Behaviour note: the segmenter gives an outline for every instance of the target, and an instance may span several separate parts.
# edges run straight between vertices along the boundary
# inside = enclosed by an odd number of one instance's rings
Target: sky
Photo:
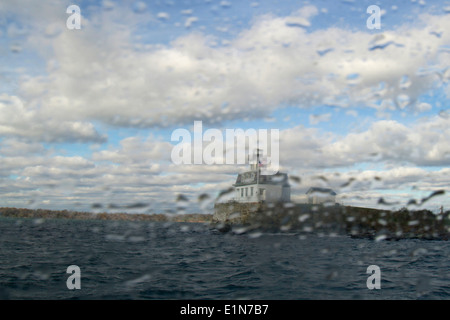
[[[175,164],[170,154],[179,141],[171,141],[172,132],[181,127],[192,132],[194,121],[202,121],[204,129],[279,129],[280,170],[291,175],[292,200],[299,200],[309,187],[330,187],[338,194],[338,202],[347,205],[394,209],[402,208],[438,210],[450,208],[450,1],[353,1],[349,0],[295,1],[219,1],[215,0],[175,1],[105,1],[0,0],[0,206],[102,212],[158,213],[209,212],[222,191],[228,189],[245,166],[234,164]],[[67,28],[73,12],[66,13],[70,4],[80,7],[80,29]],[[368,28],[371,4],[380,7],[380,29]]]

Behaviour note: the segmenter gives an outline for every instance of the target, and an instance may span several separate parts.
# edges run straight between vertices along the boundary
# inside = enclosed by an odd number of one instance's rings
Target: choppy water
[[[105,221],[41,220],[0,218],[0,298],[5,299],[272,299],[281,300],[304,299],[450,299],[450,243],[446,241],[424,241],[418,240],[382,241],[313,235],[301,236],[294,234],[223,234],[210,229],[207,225],[191,223],[138,223]],[[381,272],[381,289],[369,290],[365,284],[369,276],[366,272],[368,265],[379,265]],[[71,275],[65,272],[69,265],[78,265],[81,271],[81,290],[68,290],[66,280]]]

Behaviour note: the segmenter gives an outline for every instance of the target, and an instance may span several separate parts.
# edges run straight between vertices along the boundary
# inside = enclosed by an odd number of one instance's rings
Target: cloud
[[[3,138],[0,142],[0,154],[3,156],[7,156],[9,157],[14,156],[27,155],[44,154],[46,151],[44,146],[40,143],[36,142],[32,142],[22,141],[18,139],[14,138]]]
[[[408,126],[393,120],[382,120],[373,122],[367,130],[359,132],[350,132],[343,136],[328,132],[324,132],[317,129],[300,126],[284,130],[280,134],[280,161],[282,165],[293,168],[297,167],[308,168],[335,168],[352,166],[361,163],[376,163],[384,165],[395,165],[410,164],[420,166],[450,166],[450,146],[447,141],[450,134],[450,118],[435,116],[428,119],[423,119]]]
[[[111,162],[115,164],[127,166],[135,164],[152,164],[170,161],[170,156],[172,148],[171,144],[167,142],[157,140],[151,137],[147,137],[144,141],[138,137],[129,137],[120,141],[120,148],[112,148],[105,150],[101,150],[93,153],[92,157],[94,161],[104,161]]]
[[[0,97],[0,135],[23,138],[29,141],[59,142],[106,142],[106,137],[99,134],[92,123],[70,120],[63,120],[51,118],[44,118],[42,113],[40,113],[38,109],[26,108],[21,99],[16,96],[9,96],[3,93]]]
[[[244,169],[236,166],[218,165],[175,165],[170,160],[170,151],[174,145],[150,136],[125,138],[116,146],[111,145],[107,150],[96,151],[90,156],[60,156],[41,148],[35,143],[23,143],[16,145],[16,152],[1,155],[0,190],[5,201],[14,206],[31,199],[36,206],[59,208],[75,208],[89,210],[101,206],[101,210],[119,210],[137,203],[146,203],[139,210],[146,212],[153,210],[159,212],[172,208],[177,194],[182,194],[190,198],[190,210],[200,210],[196,199],[201,194],[207,194],[214,200],[220,191],[229,188],[235,180],[237,172]],[[294,198],[303,194],[311,186],[324,186],[333,188],[346,203],[355,205],[363,203],[375,207],[381,196],[387,201],[399,201],[404,205],[412,198],[420,199],[437,190],[448,190],[450,176],[447,168],[428,169],[415,166],[413,162],[404,164],[406,157],[382,151],[378,157],[372,156],[375,168],[358,169],[352,166],[369,160],[364,153],[372,148],[383,148],[389,151],[389,144],[380,143],[384,138],[377,136],[381,133],[390,135],[392,145],[401,141],[411,143],[397,152],[414,154],[409,148],[415,148],[413,137],[417,133],[428,132],[430,128],[435,128],[435,133],[448,126],[446,122],[434,118],[427,121],[418,122],[409,128],[393,121],[377,121],[365,131],[340,137],[334,134],[315,128],[296,127],[281,131],[281,163],[289,174],[299,176],[302,182],[292,184]],[[437,143],[449,135],[445,131],[440,135],[423,137],[423,144],[429,144],[429,138]],[[432,148],[423,151],[423,161],[428,161],[427,156]],[[1,142],[6,147],[13,144],[14,140]],[[354,142],[351,148],[344,148],[350,140]],[[31,150],[24,155],[17,154],[21,150]],[[392,167],[384,166],[390,160]],[[43,201],[50,201],[44,206]],[[447,204],[440,198],[441,203]],[[419,158],[412,159],[419,162]]]
[[[432,22],[418,27],[407,25],[374,36],[365,31],[352,31],[333,27],[309,32],[303,28],[291,27],[287,21],[297,18],[309,19],[319,11],[313,6],[307,6],[288,16],[282,17],[267,15],[258,17],[249,28],[243,30],[225,46],[217,46],[217,38],[194,31],[177,38],[170,44],[154,45],[136,42],[133,32],[145,21],[142,13],[136,13],[130,8],[118,6],[113,10],[96,12],[83,19],[83,30],[79,32],[65,30],[50,38],[34,32],[28,43],[38,47],[50,65],[48,76],[30,77],[20,83],[26,105],[38,105],[40,117],[81,124],[95,121],[121,127],[147,127],[170,126],[189,123],[196,119],[213,122],[246,118],[265,118],[282,103],[305,107],[326,104],[340,107],[361,106],[380,108],[388,103],[401,110],[415,104],[420,95],[439,81],[438,73],[446,66],[444,54],[438,54],[442,45],[450,41],[450,35],[444,32],[440,38],[428,34],[438,26],[446,30],[450,23],[446,17],[425,15]],[[129,28],[123,27],[133,21]]]
[[[356,133],[351,133],[342,139],[324,148],[324,153],[334,159],[338,159],[343,163],[355,163],[368,161],[387,162],[396,164],[407,163],[414,164],[420,166],[448,166],[450,163],[450,147],[446,139],[450,135],[448,119],[444,119],[436,116],[430,120],[417,123],[410,127],[408,127],[398,122],[390,120],[376,121],[366,132]]]
[[[56,24],[65,22],[65,9],[46,2],[36,7],[33,1],[25,1],[23,6],[0,3],[0,13],[14,13],[17,19],[6,31],[10,41],[20,39],[20,51],[7,54],[28,58],[33,51],[32,61],[44,61],[43,73],[37,65],[23,66],[17,78],[17,92],[0,94],[0,162],[0,191],[7,204],[21,205],[25,199],[33,199],[37,206],[44,204],[65,208],[78,202],[88,209],[96,202],[106,208],[111,204],[149,203],[145,210],[170,207],[179,192],[194,200],[201,193],[215,195],[232,184],[238,169],[234,166],[174,165],[169,158],[174,145],[154,137],[127,137],[89,155],[73,157],[57,155],[42,144],[63,142],[106,143],[106,137],[96,127],[131,127],[143,129],[191,124],[196,120],[213,123],[235,120],[265,118],[282,105],[310,108],[321,105],[333,106],[359,116],[365,108],[375,108],[380,116],[395,110],[420,114],[441,106],[421,101],[421,95],[431,88],[439,88],[449,97],[448,51],[444,47],[450,40],[448,16],[421,14],[414,25],[409,24],[375,35],[366,30],[355,31],[334,27],[323,29],[312,28],[318,9],[314,6],[306,6],[287,16],[263,15],[254,19],[247,28],[228,36],[226,41],[195,28],[207,21],[201,17],[185,17],[189,30],[176,37],[169,43],[153,44],[139,37],[159,18],[141,5],[134,8],[109,2],[101,11],[94,5],[83,10],[82,28],[79,32],[58,28]],[[365,197],[376,202],[386,189],[397,191],[402,201],[408,198],[405,188],[414,188],[426,192],[448,186],[448,167],[450,163],[449,118],[443,112],[440,117],[423,118],[414,123],[404,124],[399,120],[375,120],[367,129],[338,135],[325,129],[298,126],[281,131],[280,163],[287,172],[301,176],[300,188],[318,184],[331,185],[350,198]],[[310,124],[329,121],[332,114],[310,116]],[[158,16],[171,23],[176,14]]]
[[[311,6],[306,6],[300,9],[296,12],[287,17],[286,16],[285,22],[287,26],[294,27],[301,27],[306,28],[312,25],[309,21],[309,19],[318,14],[318,10],[315,6],[309,5]]]

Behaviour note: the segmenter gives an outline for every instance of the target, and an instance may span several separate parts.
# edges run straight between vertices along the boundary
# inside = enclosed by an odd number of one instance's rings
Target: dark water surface
[[[444,241],[403,240],[397,241],[378,241],[362,239],[353,239],[344,236],[283,234],[223,234],[210,229],[208,225],[193,223],[164,223],[22,219],[0,218],[0,299],[269,299],[282,300],[305,299],[450,299],[450,242]],[[69,265],[78,265],[81,271],[81,290],[69,290],[65,284],[70,274],[65,272]],[[368,290],[366,283],[369,276],[366,272],[368,265],[378,265],[381,270],[381,289]]]

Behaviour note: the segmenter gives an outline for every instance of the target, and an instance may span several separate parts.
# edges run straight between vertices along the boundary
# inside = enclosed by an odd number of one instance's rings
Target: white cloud
[[[3,156],[9,156],[7,157],[15,156],[41,154],[45,153],[45,148],[41,143],[24,141],[14,138],[4,138],[0,143],[0,154]]]
[[[171,144],[167,142],[159,141],[150,137],[144,141],[137,137],[124,138],[120,143],[120,149],[114,148],[115,149],[102,150],[94,153],[92,157],[94,161],[107,161],[115,163],[115,164],[124,165],[151,163],[169,162],[172,148]]]
[[[71,141],[74,142],[105,142],[107,138],[99,134],[92,123],[70,120],[64,120],[52,118],[47,118],[36,108],[25,107],[21,99],[16,96],[9,96],[3,93],[0,97],[0,135],[24,138],[30,141],[61,142]]]
[[[324,168],[352,166],[363,162],[397,165],[406,163],[421,166],[450,166],[450,147],[448,140],[450,133],[450,120],[443,117],[436,116],[429,119],[425,119],[408,126],[392,120],[383,120],[372,123],[369,129],[361,132],[350,132],[342,137],[330,132],[322,132],[316,129],[306,128],[300,126],[282,131],[280,135],[281,165],[292,167]]]
[[[437,73],[445,66],[444,55],[438,55],[441,45],[450,42],[450,34],[444,33],[440,38],[429,35],[432,27],[450,28],[450,23],[445,16],[426,16],[434,22],[422,28],[409,25],[374,37],[365,31],[354,32],[337,28],[307,32],[302,28],[291,27],[285,22],[296,17],[309,19],[319,11],[313,6],[307,6],[287,17],[261,16],[248,29],[241,32],[224,47],[216,47],[217,39],[195,32],[179,38],[168,45],[147,45],[135,43],[133,31],[144,19],[142,14],[135,14],[131,9],[102,11],[84,19],[83,33],[64,30],[50,39],[36,33],[29,43],[40,48],[48,62],[53,61],[48,76],[30,77],[21,84],[26,104],[39,105],[42,118],[51,116],[59,121],[89,122],[94,120],[117,126],[150,127],[190,123],[196,118],[218,122],[229,119],[241,119],[247,116],[264,118],[282,103],[288,103],[304,107],[327,104],[343,107],[366,105],[379,108],[382,101],[390,101],[395,108],[404,108],[409,101],[413,105],[418,97],[438,79]],[[122,27],[136,16],[140,19],[127,29]],[[402,80],[406,75],[409,80],[408,85]]]

